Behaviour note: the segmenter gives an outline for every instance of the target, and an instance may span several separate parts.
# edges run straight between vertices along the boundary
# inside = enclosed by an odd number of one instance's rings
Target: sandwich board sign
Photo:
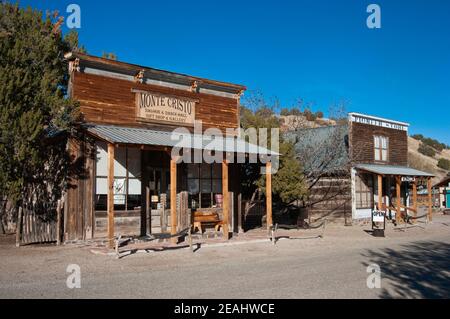
[[[373,210],[372,213],[372,225],[373,235],[377,237],[384,237],[385,224],[386,212],[384,211],[377,210]]]

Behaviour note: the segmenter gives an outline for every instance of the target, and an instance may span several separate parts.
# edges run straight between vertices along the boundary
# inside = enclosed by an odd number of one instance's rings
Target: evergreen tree
[[[58,132],[70,132],[74,125],[77,114],[76,104],[67,97],[68,69],[63,54],[70,50],[70,46],[63,40],[59,28],[62,20],[57,18],[57,14],[48,14],[44,16],[41,12],[30,8],[22,9],[18,5],[1,2],[0,7],[0,194],[3,200],[7,200],[15,208],[17,204],[24,205],[33,205],[54,199],[64,182],[66,155],[64,151],[64,142],[56,143],[48,140]],[[7,205],[2,205],[3,213]]]
[[[279,150],[280,155],[278,171],[272,177],[272,187],[273,197],[275,201],[280,201],[283,205],[288,205],[297,200],[301,200],[307,193],[307,188],[304,183],[301,164],[296,158],[292,144],[284,140],[280,133]],[[267,128],[268,136],[268,145],[271,146],[270,135],[271,128],[280,128],[280,122],[270,106],[260,101],[256,106],[250,105],[254,100],[250,99],[244,101],[247,107],[241,105],[241,125],[243,129],[254,128],[258,129],[263,128]],[[243,192],[249,194],[249,190],[261,189],[265,194],[265,176],[261,176],[259,169],[253,165],[243,165],[243,175],[249,178],[243,178]],[[255,184],[246,181],[256,180]],[[254,109],[253,113],[250,109]]]

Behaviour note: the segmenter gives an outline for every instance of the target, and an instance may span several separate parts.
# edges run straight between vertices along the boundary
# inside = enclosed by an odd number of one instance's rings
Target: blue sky
[[[345,101],[347,110],[410,122],[410,134],[420,133],[450,144],[450,18],[450,0],[416,0],[364,1],[356,0],[266,1],[122,1],[49,1],[21,1],[20,5],[43,9],[57,9],[64,15],[68,4],[77,3],[81,8],[80,42],[85,45],[90,54],[101,55],[103,51],[116,53],[119,60],[157,68],[246,85],[248,89],[262,92],[268,98],[277,97],[283,105],[290,106],[299,98],[314,103],[313,109],[326,111],[331,104]],[[366,6],[371,3],[380,4],[382,29],[368,29]]]

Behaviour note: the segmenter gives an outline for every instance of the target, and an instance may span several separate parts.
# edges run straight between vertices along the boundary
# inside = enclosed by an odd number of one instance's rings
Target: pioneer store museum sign
[[[167,95],[145,91],[133,90],[136,95],[136,114],[139,119],[143,121],[158,122],[163,122],[175,124],[193,125],[195,118],[195,108],[196,100],[187,98]]]

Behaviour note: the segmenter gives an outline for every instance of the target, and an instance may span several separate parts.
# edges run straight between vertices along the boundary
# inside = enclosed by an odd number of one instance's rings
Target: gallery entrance
[[[165,152],[161,151],[143,151],[142,157],[143,189],[143,196],[145,196],[145,201],[144,201],[146,209],[147,231],[149,233],[158,233],[170,231],[169,227],[170,205],[170,171],[169,167],[170,159],[169,155]]]

